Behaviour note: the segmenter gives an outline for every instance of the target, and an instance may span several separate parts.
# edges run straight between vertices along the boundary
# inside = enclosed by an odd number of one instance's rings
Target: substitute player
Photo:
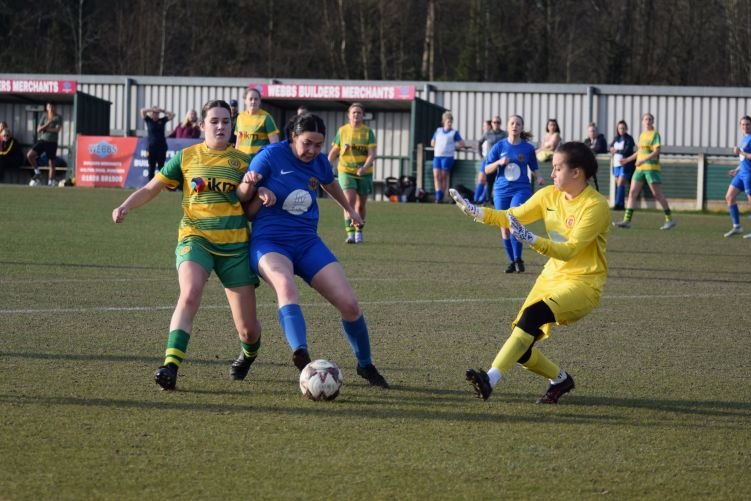
[[[360,103],[352,103],[348,109],[349,123],[340,127],[332,143],[332,147],[328,155],[329,162],[333,163],[339,157],[337,169],[339,183],[349,203],[360,216],[364,223],[366,216],[366,204],[368,196],[373,192],[373,164],[376,157],[376,142],[374,133],[364,122],[364,106]],[[344,225],[347,236],[346,243],[351,244],[358,244],[363,242],[363,226],[355,227],[345,210],[344,217]]]
[[[184,214],[179,226],[176,262],[180,290],[178,302],[171,318],[164,363],[155,373],[155,382],[165,390],[175,389],[178,369],[184,359],[192,331],[193,321],[199,307],[204,287],[213,269],[224,287],[241,344],[241,355],[231,368],[232,379],[244,379],[260,348],[261,327],[256,317],[255,287],[259,284],[259,279],[250,269],[248,261],[248,227],[243,208],[236,192],[249,163],[249,157],[228,144],[231,133],[230,107],[225,101],[209,101],[203,106],[200,126],[205,136],[205,142],[185,148],[167,162],[151,181],[128,197],[111,215],[115,223],[122,223],[129,211],[148,203],[166,188],[183,187],[182,204]],[[268,203],[274,198],[269,192],[259,192],[258,196]],[[249,191],[246,198],[255,194]]]
[[[673,220],[670,207],[666,198],[662,192],[661,167],[660,163],[661,137],[659,133],[654,127],[654,116],[650,113],[645,113],[642,117],[643,130],[639,137],[637,152],[621,160],[622,165],[635,160],[635,172],[632,179],[623,220],[612,224],[615,226],[626,229],[630,228],[636,201],[646,181],[654,197],[664,210],[665,220],[659,230],[670,230],[678,224]]]
[[[245,92],[244,101],[246,109],[237,116],[234,132],[236,139],[235,147],[244,153],[255,154],[262,147],[279,141],[279,131],[271,115],[260,107],[262,101],[260,92],[254,88],[248,88]]]
[[[257,202],[252,203],[246,212],[253,222],[250,249],[251,267],[276,291],[279,322],[293,354],[293,363],[301,371],[311,360],[308,349],[305,320],[303,316],[295,275],[299,276],[337,309],[341,316],[342,327],[357,360],[356,372],[373,386],[389,387],[386,381],[373,364],[367,323],[354,292],[346,277],[343,267],[317,234],[319,215],[317,200],[319,185],[343,208],[356,225],[363,224],[360,216],[349,204],[334,175],[328,159],[321,151],[325,138],[325,125],[320,117],[307,113],[294,117],[289,126],[290,138],[265,148],[255,156],[237,192],[242,193],[255,183],[273,192],[278,203],[262,206]]]
[[[607,274],[606,239],[610,224],[607,199],[587,183],[590,178],[596,179],[597,163],[590,149],[582,143],[571,142],[561,145],[553,157],[552,185],[541,189],[522,205],[508,210],[494,210],[479,208],[469,203],[451,189],[451,194],[459,208],[479,222],[510,229],[513,236],[549,259],[514,321],[511,335],[503,345],[488,371],[469,369],[466,375],[478,398],[488,399],[493,389],[516,363],[533,372],[549,379],[548,389],[537,403],[556,404],[562,395],[575,388],[573,377],[544,355],[534,344],[549,336],[552,324],[568,325],[586,316],[598,305]],[[523,226],[539,220],[544,221],[548,237],[537,236]]]
[[[738,167],[729,171],[729,174],[732,178],[725,198],[733,225],[732,229],[723,235],[727,238],[743,232],[740,222],[740,214],[736,200],[737,197],[740,192],[745,192],[750,205],[751,203],[751,118],[748,116],[743,116],[740,120],[740,129],[744,137],[739,145],[733,148],[734,154],[738,155],[740,159]],[[751,239],[751,233],[744,235],[743,239]]]

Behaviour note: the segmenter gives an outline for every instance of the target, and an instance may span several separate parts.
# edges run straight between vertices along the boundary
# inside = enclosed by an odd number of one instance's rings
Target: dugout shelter
[[[284,129],[289,120],[295,116],[299,107],[303,106],[323,119],[327,129],[325,148],[327,152],[339,127],[348,123],[347,109],[354,102],[361,102],[365,108],[365,124],[375,132],[377,145],[377,154],[373,176],[375,189],[374,198],[381,201],[384,197],[384,190],[387,178],[415,177],[418,187],[422,188],[424,173],[424,161],[421,157],[425,145],[429,145],[434,131],[441,121],[441,116],[445,108],[417,97],[415,87],[410,85],[399,85],[308,83],[282,83],[276,80],[275,83],[249,83],[248,88],[256,88],[261,94],[263,102],[262,107],[273,116],[284,138]]]
[[[78,90],[76,80],[0,79],[0,119],[8,124],[15,138],[21,146],[25,155],[28,150],[38,139],[37,128],[45,113],[45,103],[50,102],[55,103],[57,113],[63,117],[63,126],[59,139],[57,156],[60,164],[64,163],[68,166],[67,178],[72,176],[77,135],[110,135],[110,112],[111,102]],[[2,173],[2,181],[8,183],[24,183],[28,181],[30,167],[20,164],[17,169],[12,169]],[[43,164],[41,163],[43,175],[47,175]]]

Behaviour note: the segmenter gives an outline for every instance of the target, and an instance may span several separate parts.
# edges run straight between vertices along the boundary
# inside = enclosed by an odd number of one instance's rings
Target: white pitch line
[[[156,311],[173,310],[176,305],[166,305],[164,306],[133,306],[129,307],[107,306],[84,308],[33,308],[11,309],[0,309],[0,315],[29,314],[84,313],[101,312]],[[495,297],[493,298],[457,298],[435,299],[394,300],[382,301],[360,301],[360,305],[386,306],[397,305],[453,304],[474,303],[523,302],[527,297]],[[677,294],[643,295],[607,295],[602,297],[602,301],[639,300],[678,299],[705,298],[727,298],[726,294],[718,293],[716,294]],[[228,305],[203,305],[199,308],[212,310],[229,309]],[[307,307],[317,307],[329,305],[325,301],[315,303],[301,303],[300,306]],[[276,303],[257,303],[258,308],[277,307]],[[751,296],[751,292],[747,293],[734,293],[735,296]]]

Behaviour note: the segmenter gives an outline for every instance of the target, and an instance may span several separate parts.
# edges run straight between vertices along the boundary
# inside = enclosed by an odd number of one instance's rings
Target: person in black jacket
[[[584,140],[584,144],[589,147],[593,154],[598,154],[607,153],[608,149],[606,140],[603,134],[599,133],[595,122],[591,122],[588,126],[588,136]]]
[[[0,172],[5,172],[6,170],[17,169],[23,164],[23,156],[20,145],[12,135],[10,130],[6,127],[0,130]]]
[[[634,172],[635,166],[634,161],[624,163],[624,160],[632,156],[635,150],[635,142],[632,136],[628,134],[628,127],[626,121],[622,120],[617,123],[617,133],[610,146],[610,152],[613,157],[612,165],[613,167],[613,176],[615,180],[615,200],[613,209],[618,210],[624,210],[626,196],[628,185]]]

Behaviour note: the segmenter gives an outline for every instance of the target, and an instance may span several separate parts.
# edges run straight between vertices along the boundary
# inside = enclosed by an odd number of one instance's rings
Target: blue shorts
[[[531,197],[531,191],[525,191],[527,190],[509,194],[500,194],[494,191],[493,200],[496,210],[506,210],[513,207],[516,207],[522,204]]]
[[[288,258],[293,264],[294,273],[299,276],[309,284],[315,275],[323,268],[337,259],[319,237],[316,235],[303,241],[292,239],[282,242],[276,240],[251,237],[250,248],[250,264],[253,271],[260,276],[258,269],[258,262],[264,255],[270,252],[276,252]]]
[[[433,162],[433,169],[441,170],[450,172],[452,170],[455,160],[453,157],[434,157]]]
[[[633,175],[634,171],[634,165],[628,166],[613,166],[613,177],[617,178],[619,177],[623,177],[627,180],[630,181]]]
[[[751,196],[751,174],[737,173],[733,178],[730,183],[731,186],[733,186],[739,190],[745,192],[747,196]]]

